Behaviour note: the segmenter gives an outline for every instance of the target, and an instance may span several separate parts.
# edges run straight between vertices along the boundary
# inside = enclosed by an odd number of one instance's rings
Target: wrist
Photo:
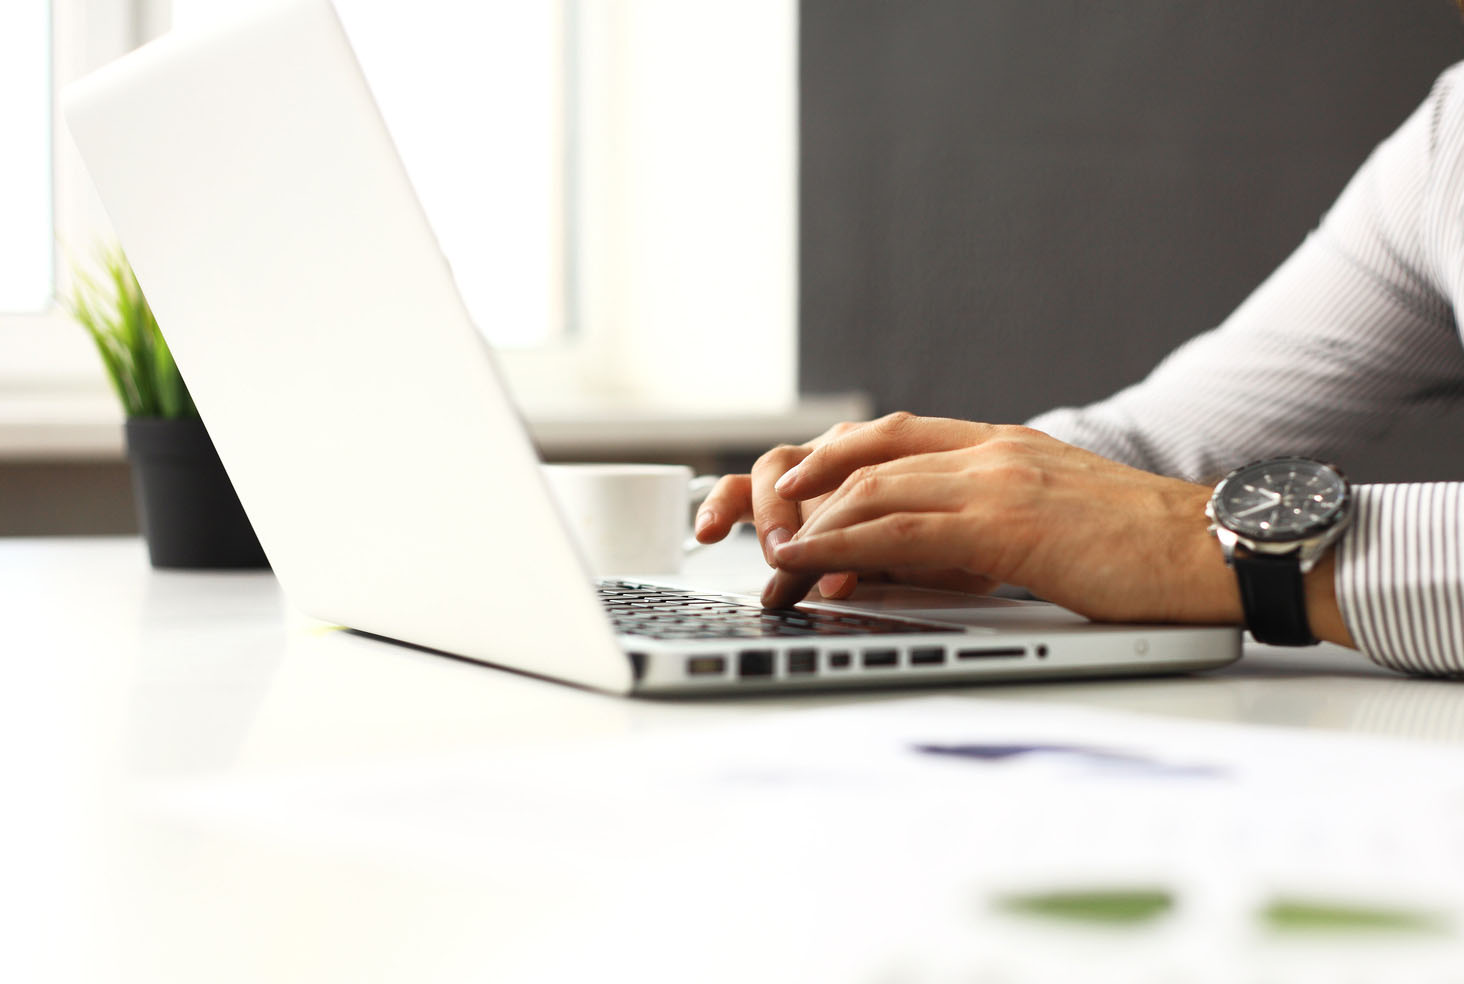
[[[1211,488],[1197,485],[1186,508],[1187,514],[1194,518],[1190,538],[1193,545],[1193,557],[1188,565],[1193,581],[1187,586],[1189,602],[1184,621],[1245,626],[1245,618],[1239,587],[1234,572],[1226,562],[1224,554],[1207,523],[1204,510],[1212,492]]]
[[[1307,618],[1313,635],[1319,639],[1352,648],[1356,646],[1341,614],[1336,595],[1335,584],[1335,574],[1337,559],[1337,550],[1335,546],[1326,552],[1304,579]]]

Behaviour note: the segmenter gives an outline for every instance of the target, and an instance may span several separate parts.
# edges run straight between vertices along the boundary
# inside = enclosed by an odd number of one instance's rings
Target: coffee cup
[[[661,464],[584,463],[543,465],[543,470],[549,489],[594,576],[663,575],[680,573],[685,556],[699,546],[689,535],[691,509],[708,495],[716,477],[696,475],[686,466]]]

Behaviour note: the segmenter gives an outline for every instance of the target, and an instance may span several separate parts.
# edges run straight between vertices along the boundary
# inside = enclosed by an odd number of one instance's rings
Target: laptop
[[[1047,604],[907,590],[867,611],[856,604],[806,603],[786,612],[763,612],[754,598],[695,592],[646,580],[598,582],[591,578],[545,484],[537,454],[498,373],[493,352],[469,316],[330,0],[288,0],[253,9],[234,23],[192,35],[169,34],[75,83],[64,94],[65,118],[287,598],[307,615],[374,635],[501,667],[615,693],[703,693],[1195,671],[1224,665],[1240,656],[1240,632],[1230,627],[1099,625]]]

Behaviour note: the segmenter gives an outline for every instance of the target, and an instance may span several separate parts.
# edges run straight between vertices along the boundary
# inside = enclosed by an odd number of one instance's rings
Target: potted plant
[[[126,416],[125,435],[141,527],[154,568],[257,568],[269,566],[129,263],[119,248],[102,252],[100,276],[76,268],[70,307],[73,315],[92,337]]]

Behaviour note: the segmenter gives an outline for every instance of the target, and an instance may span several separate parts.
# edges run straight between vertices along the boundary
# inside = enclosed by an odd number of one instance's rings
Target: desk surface
[[[332,852],[207,824],[186,823],[158,808],[157,797],[201,784],[416,768],[419,764],[543,748],[598,747],[623,736],[674,736],[787,712],[909,699],[912,691],[674,701],[626,699],[600,695],[331,630],[292,613],[269,574],[151,572],[138,540],[0,540],[0,597],[4,598],[9,683],[0,693],[0,722],[13,797],[2,857],[12,914],[25,980],[536,980],[534,955],[584,939],[628,941],[649,930],[656,913],[624,914],[596,888],[525,866],[496,879],[416,867],[364,853]],[[942,697],[1036,705],[1077,705],[1183,719],[1398,736],[1449,746],[1464,743],[1464,685],[1399,678],[1348,651],[1324,647],[1296,653],[1252,648],[1242,661],[1213,675],[940,689]],[[692,558],[705,577],[738,589],[760,572],[745,543]],[[688,869],[683,896],[664,903],[679,910],[716,891]],[[798,979],[796,966],[765,979]],[[665,952],[651,933],[645,949]]]

